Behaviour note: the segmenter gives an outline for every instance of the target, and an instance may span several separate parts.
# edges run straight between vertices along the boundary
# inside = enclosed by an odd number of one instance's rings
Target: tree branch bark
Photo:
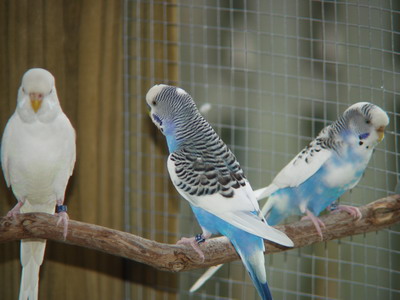
[[[206,260],[202,262],[195,251],[189,247],[161,243],[143,238],[132,234],[95,225],[72,220],[69,221],[68,234],[66,240],[63,239],[63,228],[56,225],[58,218],[52,215],[41,213],[18,214],[15,218],[5,217],[0,218],[0,243],[9,242],[25,238],[43,238],[88,248],[133,260],[146,264],[161,270],[176,272],[206,267],[240,259],[226,237],[216,237],[201,245]],[[354,220],[345,212],[335,212],[322,216],[321,219],[327,227],[323,230],[323,240],[327,241],[367,232],[376,231],[400,222],[400,195],[394,195],[376,201],[364,206],[359,207],[362,214],[361,220]],[[306,220],[278,226],[276,228],[286,233],[294,242],[294,248],[298,248],[321,242],[320,238],[311,222]],[[281,246],[265,240],[267,253],[274,253],[293,249]]]

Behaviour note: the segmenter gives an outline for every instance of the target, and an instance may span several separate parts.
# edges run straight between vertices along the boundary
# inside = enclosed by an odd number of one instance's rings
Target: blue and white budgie
[[[59,218],[58,223],[62,223],[64,227],[64,237],[67,233],[68,217],[65,204],[63,205],[66,186],[74,167],[76,154],[75,137],[75,132],[69,120],[61,109],[56,90],[54,78],[47,70],[37,68],[28,70],[24,75],[18,93],[16,110],[7,123],[3,136],[1,146],[1,162],[6,182],[12,189],[19,203],[6,215],[14,217],[17,213],[40,212],[54,214],[56,207]],[[27,299],[34,300],[38,299],[38,292],[39,270],[43,260],[45,250],[46,240],[38,239],[23,239],[21,243],[21,257],[22,271],[19,300]]]
[[[191,96],[180,88],[160,84],[151,88],[146,95],[146,101],[150,108],[151,119],[166,137],[170,154],[167,165],[172,182],[178,191],[190,204],[203,232],[192,238],[183,238],[177,243],[191,245],[204,261],[204,255],[198,245],[203,242],[213,234],[221,234],[229,238],[241,258],[253,281],[262,299],[272,299],[267,283],[264,262],[264,239],[289,247],[293,247],[293,242],[283,233],[267,225],[261,213],[253,191],[234,155],[223,142],[205,119],[200,114]]]
[[[389,123],[389,119],[386,113],[376,105],[365,102],[360,102],[349,107],[338,120],[323,129],[317,137],[280,171],[269,186],[255,191],[256,196],[258,200],[270,196],[267,202],[261,210],[269,225],[276,225],[290,215],[300,215],[305,214],[313,223],[318,233],[322,237],[323,222],[317,216],[348,190],[354,187],[360,180],[366,168],[375,147],[384,137],[384,129]],[[195,291],[217,271],[222,265],[209,268],[192,287],[190,291]],[[341,205],[335,210],[343,210],[360,219],[361,214],[358,208],[350,206]]]
[[[389,123],[389,119],[386,113],[379,106],[366,102],[359,102],[349,107],[338,120],[323,129],[317,137],[280,171],[269,186],[256,192],[258,199],[270,197],[262,209],[263,213],[270,224],[277,224],[290,215],[298,215],[305,214],[314,224],[318,233],[322,237],[321,227],[325,226],[317,216],[348,190],[353,188],[360,180],[367,166],[375,147],[384,137],[384,129]],[[350,206],[341,205],[336,209],[346,211],[355,217],[360,218],[361,214],[358,208]]]

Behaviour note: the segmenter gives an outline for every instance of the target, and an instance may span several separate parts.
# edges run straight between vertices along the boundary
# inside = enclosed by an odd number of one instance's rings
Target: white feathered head
[[[32,122],[35,120],[39,120],[43,122],[47,122],[52,120],[62,111],[59,102],[55,86],[55,80],[52,74],[44,69],[38,68],[34,68],[27,71],[23,76],[21,85],[18,92],[17,107],[17,111],[22,119],[26,122]]]

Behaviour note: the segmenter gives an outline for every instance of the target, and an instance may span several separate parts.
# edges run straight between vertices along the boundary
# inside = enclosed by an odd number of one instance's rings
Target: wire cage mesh
[[[167,147],[164,138],[151,122],[146,112],[145,94],[154,83],[179,85],[192,95],[202,113],[238,158],[253,188],[266,187],[285,164],[351,104],[361,101],[373,102],[387,111],[390,120],[385,139],[377,148],[360,183],[340,198],[339,202],[358,206],[400,191],[399,181],[400,63],[400,4],[397,0],[377,1],[317,1],[305,0],[253,1],[215,0],[138,1],[124,0],[125,158],[125,230],[162,242],[174,243],[182,236],[191,236],[200,230],[187,203],[182,201],[172,186],[166,170]],[[394,226],[388,229],[267,256],[266,268],[270,287],[275,299],[400,299],[400,226]],[[259,299],[240,261],[226,265],[198,291],[189,294],[189,288],[204,270],[198,270],[177,274],[164,273],[142,267],[138,284],[126,284],[126,299]]]

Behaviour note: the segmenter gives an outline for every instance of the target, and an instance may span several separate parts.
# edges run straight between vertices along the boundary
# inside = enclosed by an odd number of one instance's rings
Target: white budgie
[[[54,77],[47,70],[37,68],[28,70],[24,75],[18,93],[16,110],[7,123],[3,136],[1,146],[1,162],[7,186],[11,186],[13,192],[18,201],[17,205],[6,215],[13,216],[19,213],[40,212],[54,214],[56,207],[60,222],[64,227],[64,236],[66,236],[68,223],[68,217],[64,203],[65,192],[68,181],[73,171],[76,155],[75,132],[69,120],[62,110],[57,95]],[[43,260],[46,240],[38,239],[26,239],[21,241],[21,257],[22,271],[19,300],[27,299],[34,300],[38,299],[38,290],[39,270]]]

